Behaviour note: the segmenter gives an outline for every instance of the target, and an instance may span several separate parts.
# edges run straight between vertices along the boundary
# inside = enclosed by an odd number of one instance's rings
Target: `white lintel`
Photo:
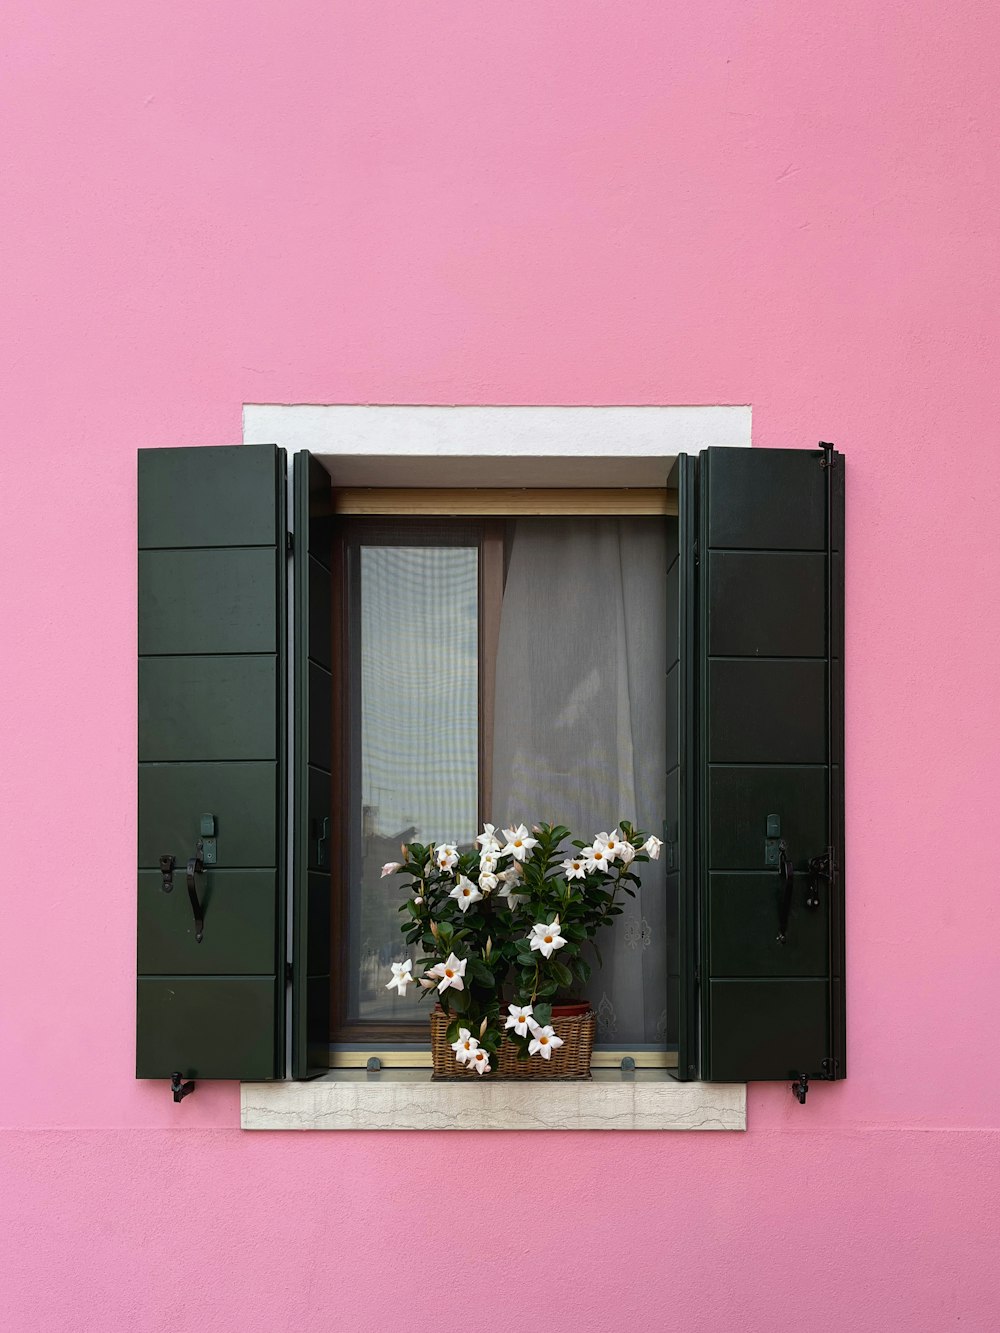
[[[636,487],[663,487],[677,453],[697,453],[709,446],[750,447],[751,411],[749,406],[462,406],[245,404],[243,412],[244,443],[276,443],[291,453],[306,448],[323,462],[336,485],[348,487]]]

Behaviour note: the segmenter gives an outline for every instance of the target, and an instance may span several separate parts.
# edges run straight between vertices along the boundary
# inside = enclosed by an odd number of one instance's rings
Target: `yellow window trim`
[[[431,1068],[432,1060],[429,1048],[414,1046],[374,1048],[355,1047],[330,1050],[329,1067],[334,1069],[365,1068],[370,1058],[377,1058],[383,1068]],[[624,1057],[635,1059],[636,1068],[677,1068],[677,1053],[665,1051],[610,1050],[602,1048],[593,1052],[590,1065],[596,1069],[618,1069]]]
[[[334,491],[334,510],[340,515],[515,516],[538,515],[654,515],[677,516],[677,491],[651,488],[565,489],[468,488],[460,489],[406,488],[345,488]]]

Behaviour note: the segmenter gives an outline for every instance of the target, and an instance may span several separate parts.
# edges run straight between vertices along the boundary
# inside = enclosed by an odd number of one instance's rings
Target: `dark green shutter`
[[[295,454],[293,486],[295,511],[294,618],[295,808],[293,907],[292,1076],[302,1078],[326,1072],[329,1064],[331,972],[331,865],[332,861],[331,790],[333,764],[332,685],[332,495],[329,475],[306,450]]]
[[[697,997],[693,985],[685,982],[695,976],[697,935],[696,851],[697,839],[696,662],[692,651],[696,622],[695,550],[697,531],[696,482],[697,460],[680,455],[667,484],[678,496],[678,520],[670,526],[672,543],[667,579],[667,660],[668,736],[672,737],[667,758],[666,809],[663,855],[665,860],[668,933],[668,1020],[667,1040],[678,1045],[678,1077],[685,1079],[698,1077]]]
[[[284,453],[272,446],[140,450],[138,466],[138,758],[138,918],[137,1077],[271,1079],[283,1073],[285,769],[285,524]],[[195,858],[202,838],[206,872],[194,879],[204,915],[204,937],[199,944],[186,883],[187,862]],[[163,891],[162,856],[175,857],[172,891]]]
[[[681,944],[682,992],[698,1009],[701,1078],[723,1081],[838,1078],[845,1076],[843,865],[843,459],[825,451],[708,449],[698,461],[696,484],[679,495],[682,537],[686,529],[695,559],[688,569],[687,592],[698,613],[685,649],[696,675],[696,763],[688,773],[687,796],[698,810],[696,859],[683,862],[679,900],[695,907],[688,925],[688,963]],[[790,887],[776,862],[781,857],[795,868]],[[695,1075],[693,1057],[679,1068],[681,1078]],[[697,510],[697,531],[684,521],[692,507]]]

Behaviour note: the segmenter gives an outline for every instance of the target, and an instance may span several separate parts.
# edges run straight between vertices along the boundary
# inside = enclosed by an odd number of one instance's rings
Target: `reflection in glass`
[[[382,863],[399,860],[401,842],[470,842],[478,830],[478,550],[475,546],[361,545],[351,552],[349,628],[352,694],[350,713],[350,828],[349,867],[352,976],[349,1018],[426,1024],[426,1009],[385,989],[389,963],[405,956],[400,928],[401,879],[379,877]]]

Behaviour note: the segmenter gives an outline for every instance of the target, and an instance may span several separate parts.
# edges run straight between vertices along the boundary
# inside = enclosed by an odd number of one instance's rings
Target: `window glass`
[[[401,842],[471,841],[477,832],[479,719],[478,550],[475,546],[359,544],[351,549],[349,605],[351,694],[348,874],[352,972],[348,1019],[427,1023],[425,1011],[384,987],[390,961],[400,957],[399,879],[379,877],[382,864],[399,859]]]

